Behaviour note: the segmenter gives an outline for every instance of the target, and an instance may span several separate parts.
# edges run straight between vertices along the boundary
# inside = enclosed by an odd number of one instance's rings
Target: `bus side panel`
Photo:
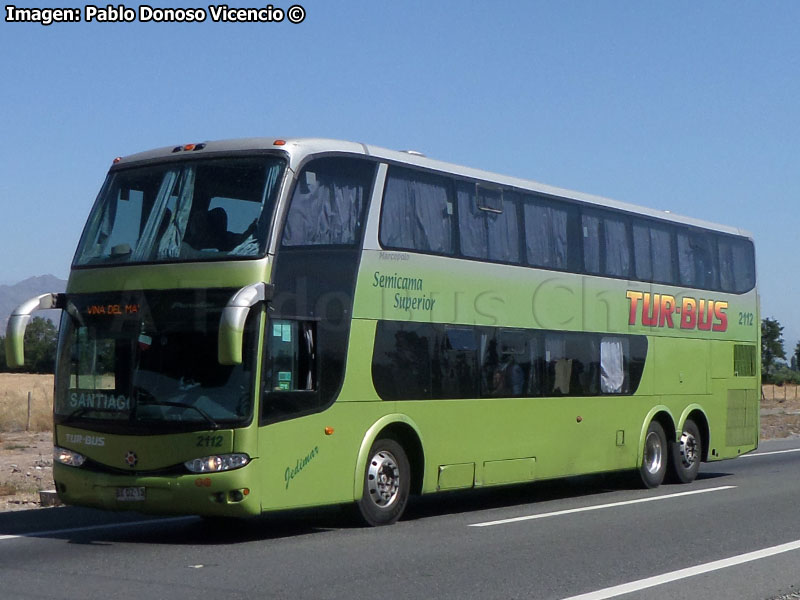
[[[390,407],[378,402],[347,402],[339,401],[324,412],[268,425],[261,429],[259,437],[259,452],[261,467],[262,509],[266,510],[353,502],[354,472],[360,446],[367,431]]]

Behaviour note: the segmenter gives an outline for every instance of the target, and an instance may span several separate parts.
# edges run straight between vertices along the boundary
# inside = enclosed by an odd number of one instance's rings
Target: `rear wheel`
[[[366,523],[373,526],[378,526],[392,524],[400,518],[408,501],[410,486],[410,468],[408,459],[402,446],[392,439],[377,439],[370,450],[367,464],[365,469],[362,496],[357,504],[360,514]]]
[[[649,426],[645,437],[643,457],[639,470],[640,477],[643,485],[647,488],[654,488],[659,486],[663,482],[667,468],[667,440],[662,426],[656,421],[652,421]]]
[[[702,457],[702,439],[699,428],[693,420],[688,419],[685,423],[679,440],[670,444],[670,471],[671,479],[681,483],[689,483],[695,480],[698,474]]]

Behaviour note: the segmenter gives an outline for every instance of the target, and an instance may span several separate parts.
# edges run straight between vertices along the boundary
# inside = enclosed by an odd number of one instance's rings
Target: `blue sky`
[[[800,1],[751,3],[722,1],[641,3],[631,1],[405,2],[306,0],[304,23],[219,24],[65,23],[48,26],[0,22],[0,249],[0,284],[48,272],[65,278],[83,223],[113,157],[163,145],[245,136],[321,136],[361,141],[399,149],[413,148],[433,157],[745,228],[755,235],[763,315],[776,317],[784,326],[787,353],[800,337],[800,315],[794,306],[800,294],[797,209],[800,192]],[[154,6],[208,7],[202,3],[150,3]],[[267,3],[229,2],[232,7],[264,7]],[[49,6],[84,7],[80,2]],[[17,7],[43,7],[23,1]]]

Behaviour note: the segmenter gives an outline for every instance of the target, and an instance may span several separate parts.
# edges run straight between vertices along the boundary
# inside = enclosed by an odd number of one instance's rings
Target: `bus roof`
[[[202,155],[218,155],[222,153],[256,151],[279,151],[288,154],[291,169],[296,170],[307,157],[318,154],[341,153],[367,156],[390,162],[405,164],[471,179],[482,180],[497,184],[575,201],[586,204],[607,207],[682,224],[704,228],[752,239],[752,234],[746,230],[679,215],[666,211],[618,201],[603,197],[552,186],[535,181],[495,173],[428,158],[417,151],[398,151],[361,143],[321,138],[291,138],[259,137],[199,142],[150,150],[115,159],[114,166],[130,166],[136,163],[187,158],[198,158]]]

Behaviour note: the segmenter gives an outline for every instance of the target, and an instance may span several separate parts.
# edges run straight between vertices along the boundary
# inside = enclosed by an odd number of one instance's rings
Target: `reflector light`
[[[122,159],[121,157],[117,157],[113,159],[112,163],[115,164],[119,163]]]
[[[326,426],[324,430],[325,435],[332,435],[334,432],[334,428],[329,426]]]
[[[191,151],[195,149],[195,144],[186,144],[183,149],[186,151]]]
[[[286,144],[286,141],[281,139],[278,139],[273,142],[273,145],[278,146],[282,146]]]

